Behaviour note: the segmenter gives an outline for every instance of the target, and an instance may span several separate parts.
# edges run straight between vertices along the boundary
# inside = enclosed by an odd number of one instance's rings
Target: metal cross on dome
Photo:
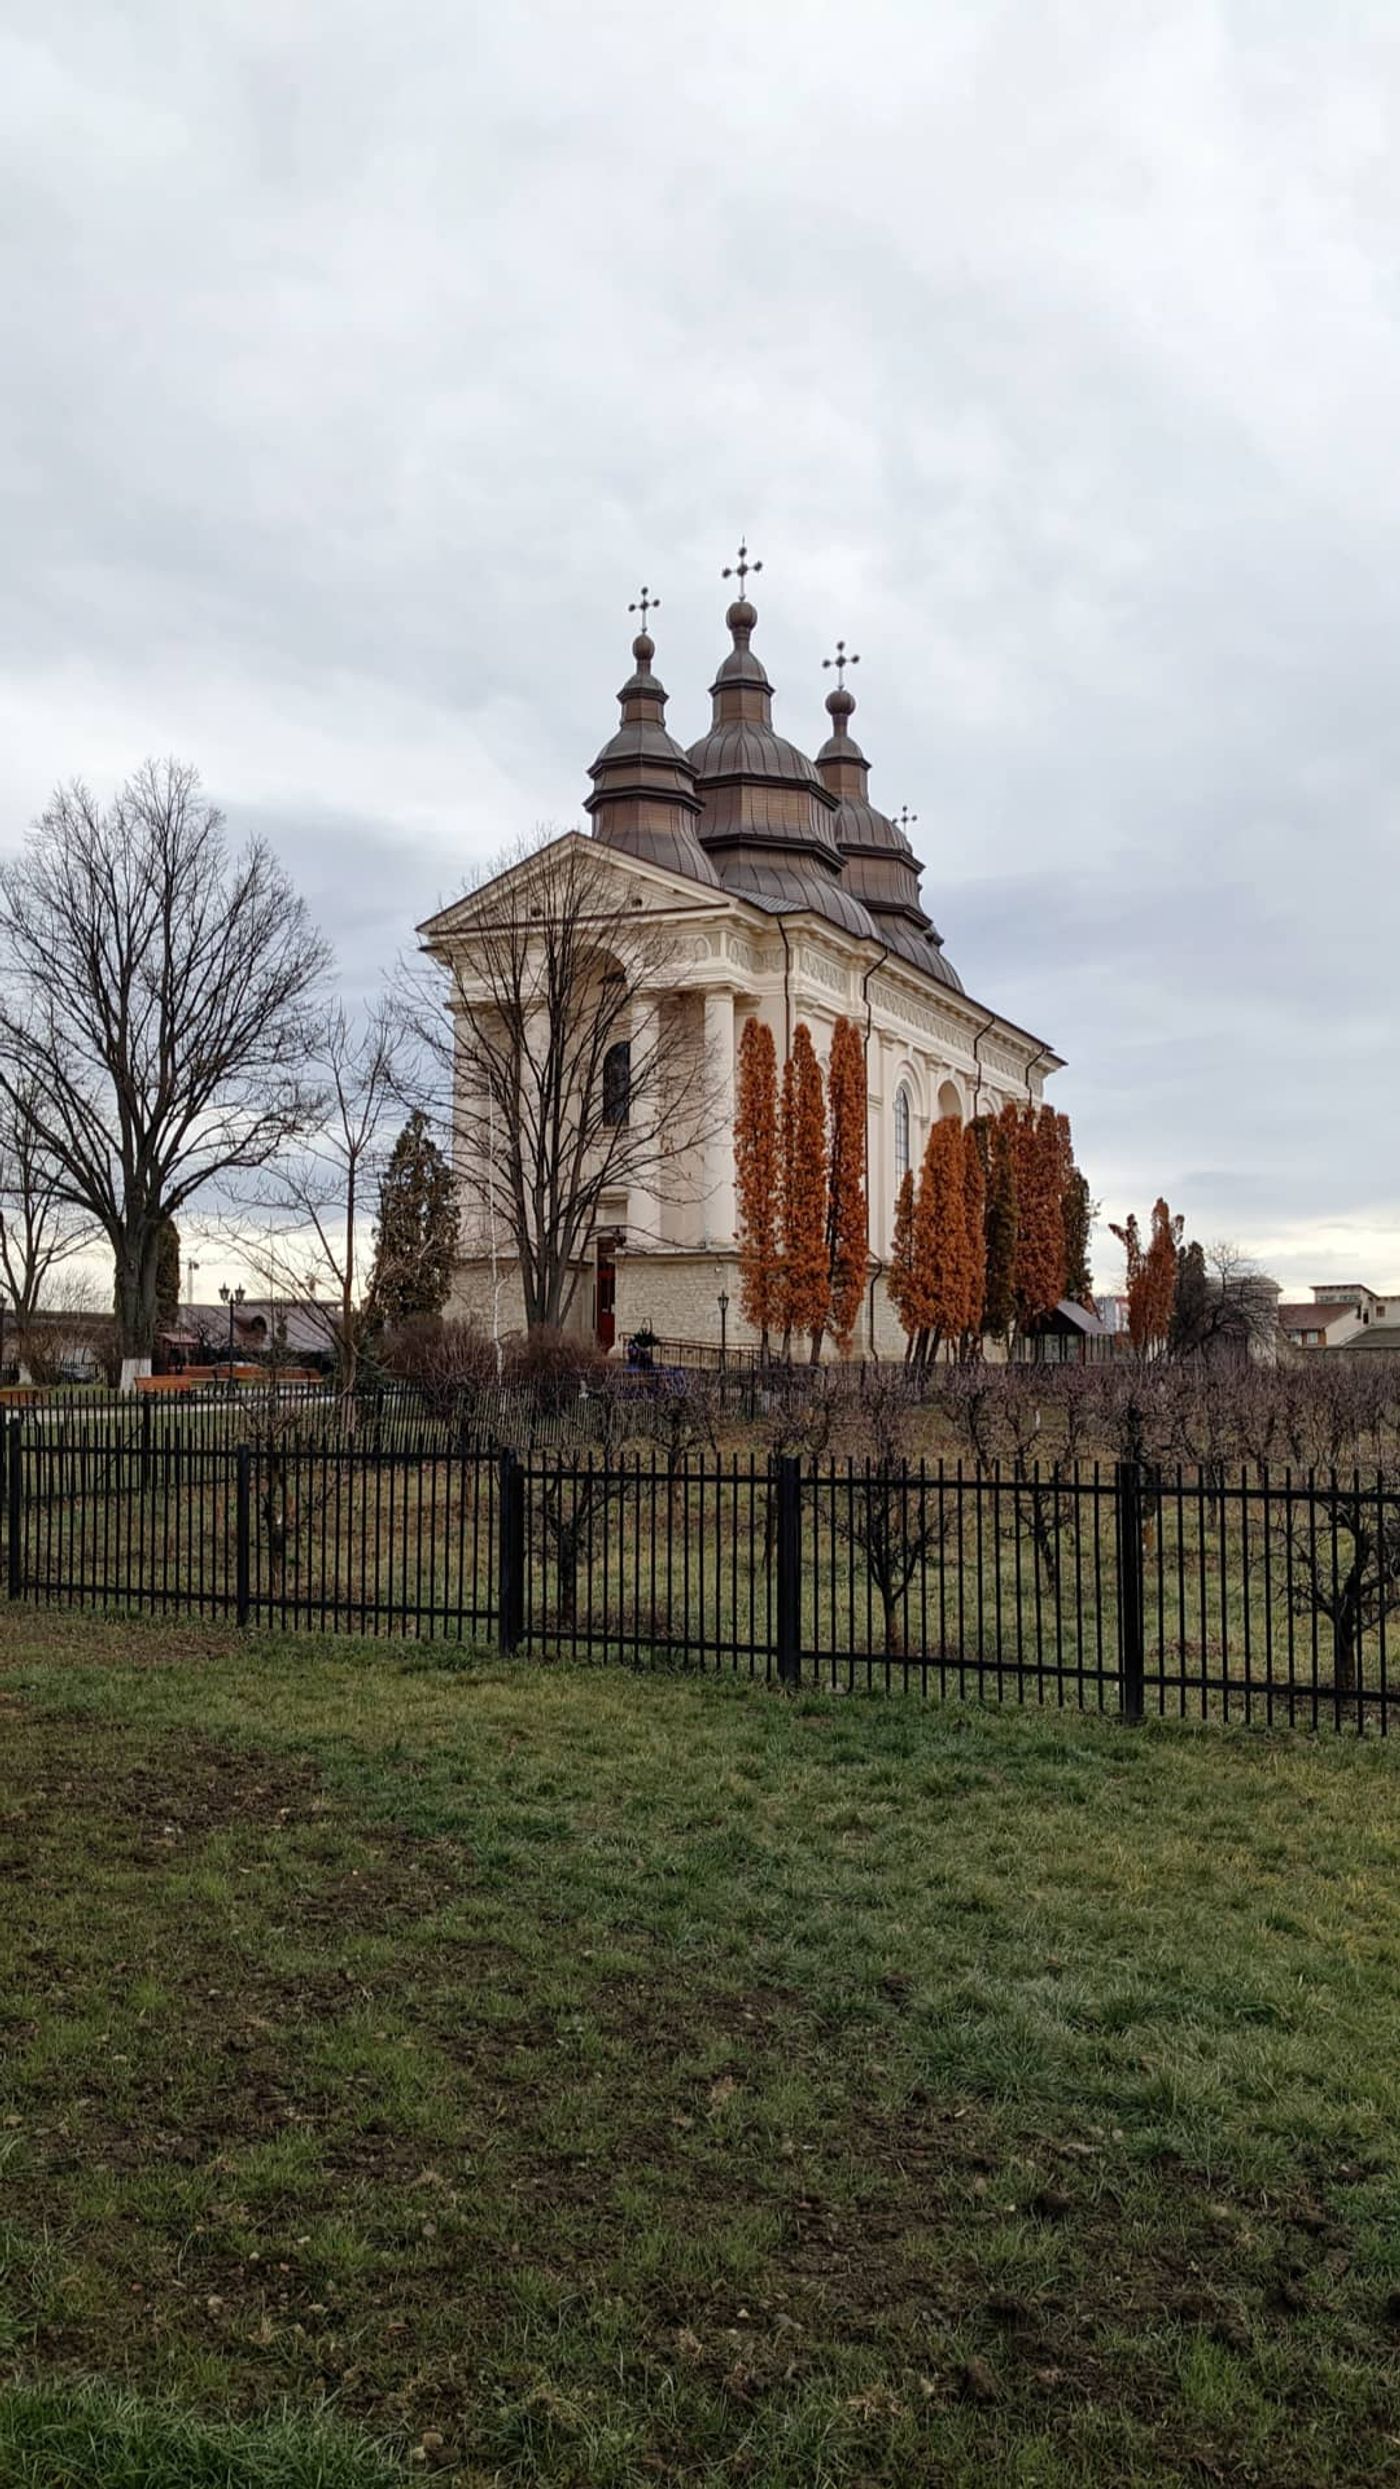
[[[651,597],[648,586],[644,585],[641,589],[639,599],[629,604],[628,609],[629,613],[641,613],[641,631],[647,632],[647,617],[649,612],[659,610],[661,599]]]
[[[763,564],[761,560],[749,563],[747,542],[742,540],[738,552],[738,558],[735,566],[726,566],[722,572],[723,579],[738,576],[741,598],[746,594],[745,583],[750,573],[755,575],[762,570]]]
[[[861,662],[859,653],[847,654],[845,639],[837,639],[835,656],[821,660],[824,669],[834,668],[838,673],[838,685],[844,689],[844,671],[847,666]]]
[[[917,813],[911,812],[906,803],[900,815],[895,816],[896,825],[907,834],[911,824],[916,823],[918,818]]]

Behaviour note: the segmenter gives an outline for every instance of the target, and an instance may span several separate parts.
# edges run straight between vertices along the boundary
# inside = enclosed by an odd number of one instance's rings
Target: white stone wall
[[[690,885],[673,885],[650,869],[637,877],[644,905],[678,909],[674,975],[668,993],[639,1000],[639,1015],[656,1008],[703,1014],[706,1051],[727,1096],[709,1140],[656,1182],[636,1185],[630,1199],[604,1204],[604,1221],[625,1227],[630,1249],[617,1256],[617,1339],[648,1321],[660,1336],[719,1342],[718,1292],[728,1289],[730,1341],[742,1345],[748,1335],[738,1313],[733,1152],[733,1088],[744,1021],[756,1014],[771,1027],[780,1069],[795,1025],[805,1019],[824,1064],[837,1016],[850,1016],[867,1039],[869,1242],[878,1265],[889,1260],[895,1194],[893,1106],[901,1082],[910,1090],[910,1162],[917,1170],[932,1122],[946,1113],[996,1112],[1007,1099],[1042,1096],[1044,1049],[967,998],[936,986],[896,959],[880,960],[827,928],[776,923],[734,898],[700,904]],[[490,1327],[491,1309],[481,1171],[459,1164],[467,1223],[452,1307]],[[877,1278],[874,1345],[880,1355],[901,1355],[905,1341]],[[570,1326],[592,1332],[592,1259],[576,1291]],[[512,1273],[499,1298],[502,1332],[521,1325],[520,1293]],[[869,1353],[869,1317],[860,1326],[858,1349]],[[463,960],[471,955],[468,923],[459,935]]]

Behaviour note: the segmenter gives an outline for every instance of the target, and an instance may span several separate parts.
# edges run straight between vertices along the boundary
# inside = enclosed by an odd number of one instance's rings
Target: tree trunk
[[[153,1223],[146,1232],[128,1230],[116,1244],[115,1306],[119,1349],[122,1357],[121,1390],[130,1391],[136,1376],[151,1374],[156,1324],[156,1289],[159,1248],[159,1225]]]
[[[903,1656],[903,1637],[900,1594],[893,1587],[881,1584],[880,1589],[883,1619],[885,1653],[892,1657]]]
[[[1350,1696],[1358,1691],[1360,1672],[1359,1664],[1363,1625],[1365,1568],[1369,1557],[1369,1543],[1353,1520],[1355,1551],[1352,1566],[1342,1587],[1334,1618],[1334,1686],[1337,1694]]]

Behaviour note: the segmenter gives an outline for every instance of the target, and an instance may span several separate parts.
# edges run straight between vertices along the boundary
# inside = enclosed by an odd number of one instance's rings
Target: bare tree
[[[1002,1533],[1010,1539],[1029,1537],[1047,1589],[1057,1592],[1062,1577],[1064,1540],[1073,1548],[1084,1510],[1077,1475],[1099,1410],[1091,1370],[1064,1366],[1046,1390],[1042,1369],[1002,1368],[997,1386],[988,1392],[973,1384],[962,1391],[960,1412],[971,1452],[982,1475],[1007,1476],[1010,1487]]]
[[[335,1352],[339,1385],[347,1419],[352,1417],[369,1313],[363,1280],[376,1185],[401,1108],[398,1080],[399,1039],[392,1011],[382,999],[357,1018],[337,1002],[311,1043],[306,1064],[323,1102],[316,1123],[266,1171],[254,1198],[267,1226],[240,1236],[241,1250],[267,1273],[270,1296],[315,1315]]]
[[[30,1108],[31,1090],[24,1088],[14,1097],[0,1090],[0,1274],[17,1329],[23,1334],[46,1299],[53,1278],[64,1264],[91,1247],[100,1231],[93,1222],[62,1199],[58,1171],[39,1139]]]
[[[946,1496],[913,1460],[912,1433],[918,1414],[900,1368],[871,1368],[865,1389],[845,1402],[843,1432],[854,1461],[854,1492],[832,1496],[831,1516],[836,1532],[860,1550],[882,1613],[884,1650],[891,1658],[903,1655],[906,1641],[906,1616],[910,1590],[926,1569],[941,1566],[947,1541],[961,1531],[960,1498]]]
[[[114,1335],[109,1296],[104,1307],[102,1290],[93,1274],[70,1263],[51,1271],[46,1280],[42,1305],[32,1310],[13,1344],[20,1380],[47,1386],[70,1379],[87,1379],[93,1372],[107,1369]]]
[[[124,1379],[149,1364],[154,1336],[160,1230],[188,1201],[241,1171],[266,1166],[309,1123],[315,1094],[305,1072],[310,1008],[329,956],[281,868],[261,841],[230,857],[221,816],[204,798],[192,767],[148,762],[104,810],[79,781],[58,790],[20,855],[0,866],[0,1092],[25,1115],[55,1174],[55,1198],[97,1223],[113,1248]]]
[[[1204,1248],[1193,1242],[1184,1249],[1179,1259],[1168,1351],[1173,1358],[1200,1361],[1273,1361],[1278,1347],[1278,1290],[1262,1270],[1231,1241],[1221,1239]]]
[[[454,926],[439,926],[427,948],[450,972],[451,1034],[443,1034],[440,988],[435,1012],[421,1023],[443,1071],[451,1074],[453,1124],[463,1197],[518,1268],[529,1328],[563,1326],[607,1197],[631,1187],[655,1201],[681,1198],[696,1186],[696,1153],[722,1109],[706,1070],[698,997],[682,992],[675,931],[638,903],[636,884],[614,857],[577,833],[518,851],[482,886]]]

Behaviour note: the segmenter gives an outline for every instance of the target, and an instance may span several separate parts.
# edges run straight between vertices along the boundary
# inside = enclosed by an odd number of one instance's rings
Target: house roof
[[[1280,1304],[1277,1310],[1279,1326],[1286,1330],[1325,1329],[1338,1322],[1356,1318],[1354,1307],[1347,1303],[1328,1304],[1310,1300],[1304,1302]]]
[[[276,1324],[281,1331],[286,1349],[294,1353],[324,1353],[336,1343],[340,1309],[330,1304],[247,1299],[234,1308],[234,1348],[263,1347]],[[230,1307],[221,1300],[212,1304],[193,1304],[182,1307],[182,1326],[193,1331],[198,1341],[227,1348]]]

